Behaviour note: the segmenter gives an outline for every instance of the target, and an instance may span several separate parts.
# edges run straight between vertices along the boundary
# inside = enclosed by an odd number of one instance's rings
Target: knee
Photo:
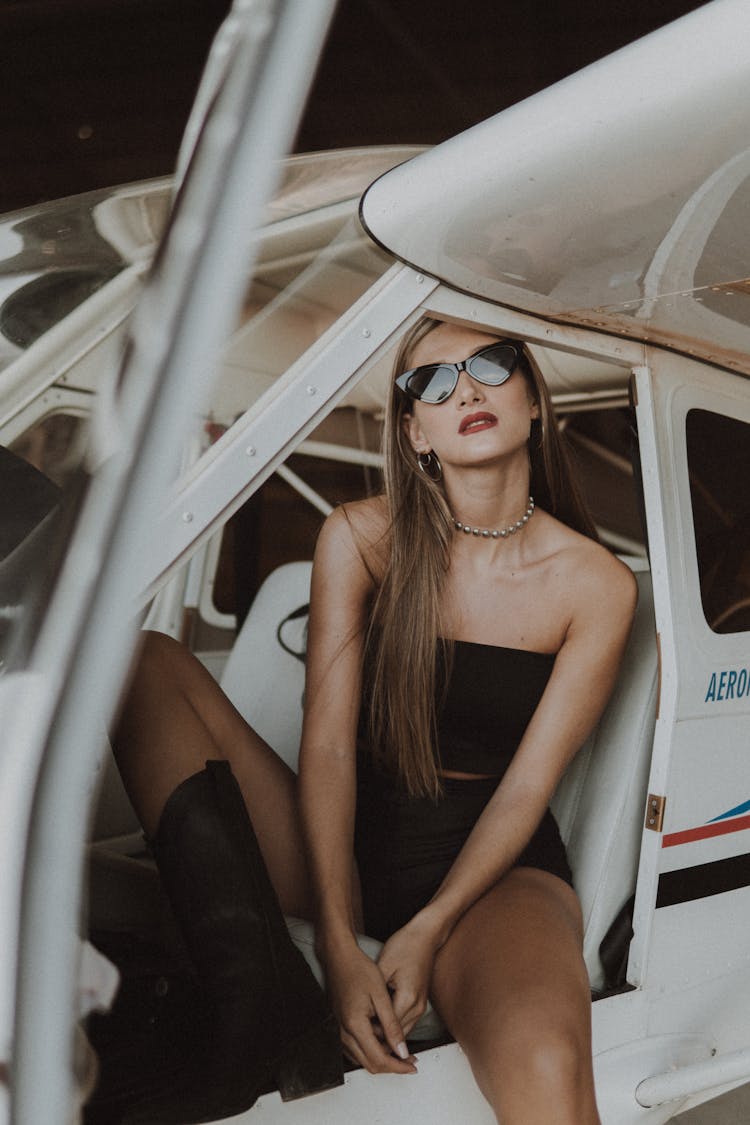
[[[515,1120],[514,1111],[520,1106],[557,1107],[560,1122],[569,1118],[563,1114],[563,1108],[580,1106],[590,1084],[591,1064],[590,1036],[573,1021],[553,1017],[542,1021],[526,1021],[522,1018],[505,1020],[502,1030],[487,1044],[489,1048],[476,1071],[482,1088],[492,1104],[503,1108],[510,1120]]]
[[[187,649],[165,634],[152,631],[144,631],[141,636],[118,717],[111,735],[114,749],[118,757],[124,746],[130,743],[148,716],[152,718],[158,703],[160,708],[168,699],[180,676],[180,665],[190,655]]]
[[[589,1039],[581,1035],[576,1028],[558,1022],[537,1031],[519,1043],[520,1051],[516,1056],[516,1062],[527,1083],[539,1090],[546,1090],[559,1097],[567,1091],[573,1093],[581,1086],[591,1066]]]
[[[133,667],[130,687],[127,699],[128,703],[148,701],[156,692],[163,698],[194,676],[191,671],[195,658],[187,647],[168,635],[160,632],[145,630],[142,634]]]
[[[141,637],[136,666],[136,673],[152,673],[178,667],[183,662],[190,659],[189,650],[183,645],[167,634],[151,630],[143,630]]]

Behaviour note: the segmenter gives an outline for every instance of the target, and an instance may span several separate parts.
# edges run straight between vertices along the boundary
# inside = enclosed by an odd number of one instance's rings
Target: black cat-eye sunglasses
[[[446,400],[456,388],[461,370],[465,370],[474,379],[486,385],[497,386],[505,382],[511,375],[523,357],[522,344],[515,342],[503,342],[489,345],[465,360],[454,363],[439,363],[423,365],[402,373],[395,381],[397,386],[411,398],[430,404],[437,404]]]

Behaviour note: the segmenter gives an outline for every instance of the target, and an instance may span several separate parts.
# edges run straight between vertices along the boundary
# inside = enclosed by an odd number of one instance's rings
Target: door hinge
[[[666,802],[666,797],[654,794],[649,794],[647,804],[645,827],[657,832],[661,832],[663,827],[664,814]]]

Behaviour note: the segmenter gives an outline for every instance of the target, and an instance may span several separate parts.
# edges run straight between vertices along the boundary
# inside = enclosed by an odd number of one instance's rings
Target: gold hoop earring
[[[427,452],[418,452],[416,456],[417,465],[420,471],[432,481],[436,483],[442,479],[442,466],[437,454],[433,451]]]

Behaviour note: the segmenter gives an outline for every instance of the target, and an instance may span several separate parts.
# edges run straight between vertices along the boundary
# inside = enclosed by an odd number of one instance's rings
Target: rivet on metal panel
[[[662,831],[666,798],[665,796],[653,794],[649,794],[647,804],[645,828],[658,832]]]
[[[306,389],[306,393],[310,396],[314,396],[317,392],[317,388],[312,385],[308,385]]]
[[[182,518],[183,522],[188,523],[192,522],[194,517],[192,512],[188,511],[182,513]]]
[[[245,451],[247,456],[252,457],[256,456],[256,448],[250,444]]]
[[[371,330],[368,328],[364,328],[362,331],[362,336],[367,339],[371,336]]]
[[[424,280],[425,280],[424,275],[420,274],[418,274],[416,278],[416,283],[419,284],[423,284]]]

